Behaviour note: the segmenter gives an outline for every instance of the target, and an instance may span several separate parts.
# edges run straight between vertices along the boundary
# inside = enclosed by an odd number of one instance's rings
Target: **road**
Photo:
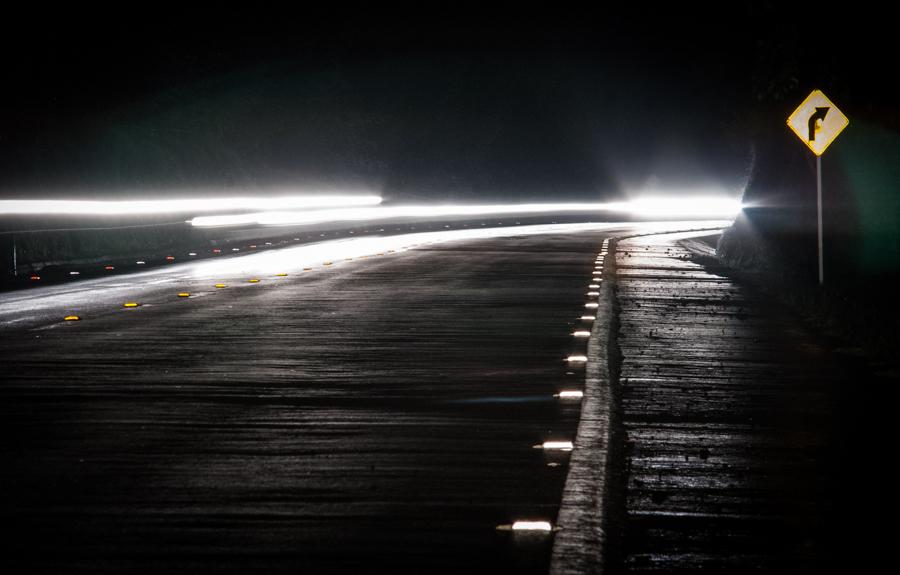
[[[585,347],[571,333],[591,322],[581,321],[598,247],[615,225],[535,226],[533,230],[474,230],[443,236],[410,235],[319,244],[0,295],[3,385],[0,394],[4,463],[0,483],[4,524],[16,527],[4,540],[3,562],[20,572],[189,571],[197,570],[287,572],[547,572],[553,535],[513,533],[496,528],[520,519],[555,520],[567,472],[568,453],[534,448],[547,440],[572,440],[578,423],[579,403],[553,397],[560,389],[581,387],[584,371],[564,360]],[[66,314],[80,314],[81,322],[61,322]],[[122,308],[127,300],[141,307]]]

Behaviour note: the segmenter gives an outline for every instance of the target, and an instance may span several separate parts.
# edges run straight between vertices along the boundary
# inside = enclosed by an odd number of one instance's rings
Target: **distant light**
[[[42,279],[37,275],[32,275],[31,277],[30,275],[30,280],[35,281]]]
[[[622,211],[644,217],[652,217],[669,219],[682,217],[689,218],[696,218],[735,217],[742,209],[741,201],[715,196],[653,197],[649,196],[628,201],[611,204],[618,211]]]
[[[559,450],[570,451],[574,449],[573,443],[570,441],[546,441],[537,447],[547,450]]]
[[[552,525],[546,521],[515,521],[511,527],[513,531],[529,531],[552,532]]]
[[[190,293],[186,292],[182,292],[177,294],[178,297],[185,298],[190,297]]]
[[[0,215],[127,215],[173,213],[203,213],[239,210],[275,210],[352,207],[357,206],[372,206],[380,204],[382,200],[378,195],[293,195],[261,197],[232,197],[119,201],[47,200],[0,200]]]
[[[74,276],[80,275],[80,272],[76,271],[71,271],[70,270],[69,275]]]
[[[115,269],[114,266],[108,265],[104,267],[104,269],[110,271],[108,270],[113,270]]]
[[[189,254],[188,255],[192,257],[198,255],[194,252],[189,252]]]
[[[124,303],[123,307],[128,308],[135,308],[140,306],[140,304],[136,302],[128,302]]]
[[[215,284],[214,287],[217,288],[225,288],[227,287],[226,284],[221,284]]]
[[[589,297],[596,297],[600,295],[600,293],[596,291],[591,291],[586,294]]]
[[[596,316],[590,315],[584,315],[580,317],[581,320],[590,321],[592,321],[596,319]]]
[[[175,257],[170,255],[168,257],[167,255],[165,259],[169,261],[174,261],[175,259]]]
[[[249,248],[251,249],[255,249],[258,247],[255,245],[250,245]]]
[[[586,356],[580,355],[567,356],[566,361],[571,362],[585,362],[589,359]]]
[[[565,390],[556,395],[561,399],[581,399],[583,396],[583,392],[574,390]]]
[[[211,251],[216,254],[221,253],[221,249],[215,248]]]
[[[590,337],[591,333],[592,332],[580,330],[579,331],[575,331],[572,335],[576,337]]]
[[[596,289],[600,288],[600,285],[598,284],[589,284],[589,289]]]
[[[591,302],[593,303],[586,303],[584,307],[594,309],[599,307],[599,303],[595,303]]]
[[[240,249],[238,248],[232,248],[232,251],[235,252],[240,251]]]
[[[81,320],[80,316],[76,315],[69,315],[64,317],[64,321],[79,321]]]
[[[140,261],[136,261],[136,265],[145,265],[145,261],[139,260]]]
[[[269,246],[273,245],[272,242],[265,242],[265,245]],[[295,241],[299,239],[297,238],[295,238]]]
[[[592,280],[593,281],[597,282],[602,281],[602,278],[600,277],[593,277]]]

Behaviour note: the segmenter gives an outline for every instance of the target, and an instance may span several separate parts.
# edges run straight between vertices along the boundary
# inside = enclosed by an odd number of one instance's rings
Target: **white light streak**
[[[574,356],[568,356],[565,361],[576,363],[582,362],[586,362],[588,358],[587,357],[582,355],[583,356],[572,355]]]
[[[733,217],[740,211],[740,202],[719,197],[685,197],[681,198],[645,198],[624,202],[602,203],[534,203],[530,204],[444,205],[431,206],[421,205],[378,207],[357,207],[345,209],[320,209],[308,211],[262,211],[236,215],[195,217],[190,223],[196,227],[247,225],[275,226],[302,225],[347,221],[366,221],[401,218],[421,219],[447,217],[478,217],[507,214],[546,214],[584,212],[615,212],[647,217]]]
[[[111,201],[65,200],[0,200],[0,215],[130,215],[176,213],[199,213],[220,212],[236,210],[279,210],[373,206],[381,203],[381,197],[376,195],[304,195],[225,197]]]
[[[595,309],[599,307],[599,304],[597,303],[586,303],[584,307],[586,308]]]
[[[584,331],[578,330],[580,331],[574,331],[572,335],[576,337],[590,337],[590,334],[591,335],[589,331]]]
[[[565,390],[556,395],[561,399],[580,399],[584,396],[582,391],[569,390]]]
[[[584,315],[580,317],[581,320],[590,321],[592,321],[596,319],[596,316],[590,315]]]

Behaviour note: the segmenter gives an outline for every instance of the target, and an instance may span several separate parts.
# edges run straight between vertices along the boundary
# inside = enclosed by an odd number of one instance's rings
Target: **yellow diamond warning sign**
[[[814,90],[792,114],[787,120],[787,124],[802,141],[818,156],[822,155],[827,148],[849,123],[848,118],[819,90]]]

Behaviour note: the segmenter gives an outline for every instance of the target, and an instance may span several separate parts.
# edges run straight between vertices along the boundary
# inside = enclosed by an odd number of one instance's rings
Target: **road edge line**
[[[610,500],[612,491],[625,486],[625,470],[619,469],[624,461],[624,430],[619,428],[618,412],[620,403],[619,374],[621,359],[618,346],[619,314],[617,295],[617,255],[618,242],[637,237],[695,232],[722,231],[722,226],[663,231],[610,237],[603,273],[603,283],[596,316],[588,346],[582,407],[557,521],[560,531],[555,535],[549,571],[551,575],[601,575],[609,563],[614,564],[620,559],[616,555],[616,542],[623,534],[609,520],[624,514],[624,495],[621,501]]]
[[[550,570],[551,575],[598,574],[603,573],[607,539],[607,506],[608,486],[615,421],[615,399],[611,352],[614,348],[616,324],[615,317],[615,261],[616,239],[611,237],[603,271],[603,283],[587,349],[588,360],[585,370],[584,392],[579,421],[557,521],[560,530],[555,537],[552,552]]]

